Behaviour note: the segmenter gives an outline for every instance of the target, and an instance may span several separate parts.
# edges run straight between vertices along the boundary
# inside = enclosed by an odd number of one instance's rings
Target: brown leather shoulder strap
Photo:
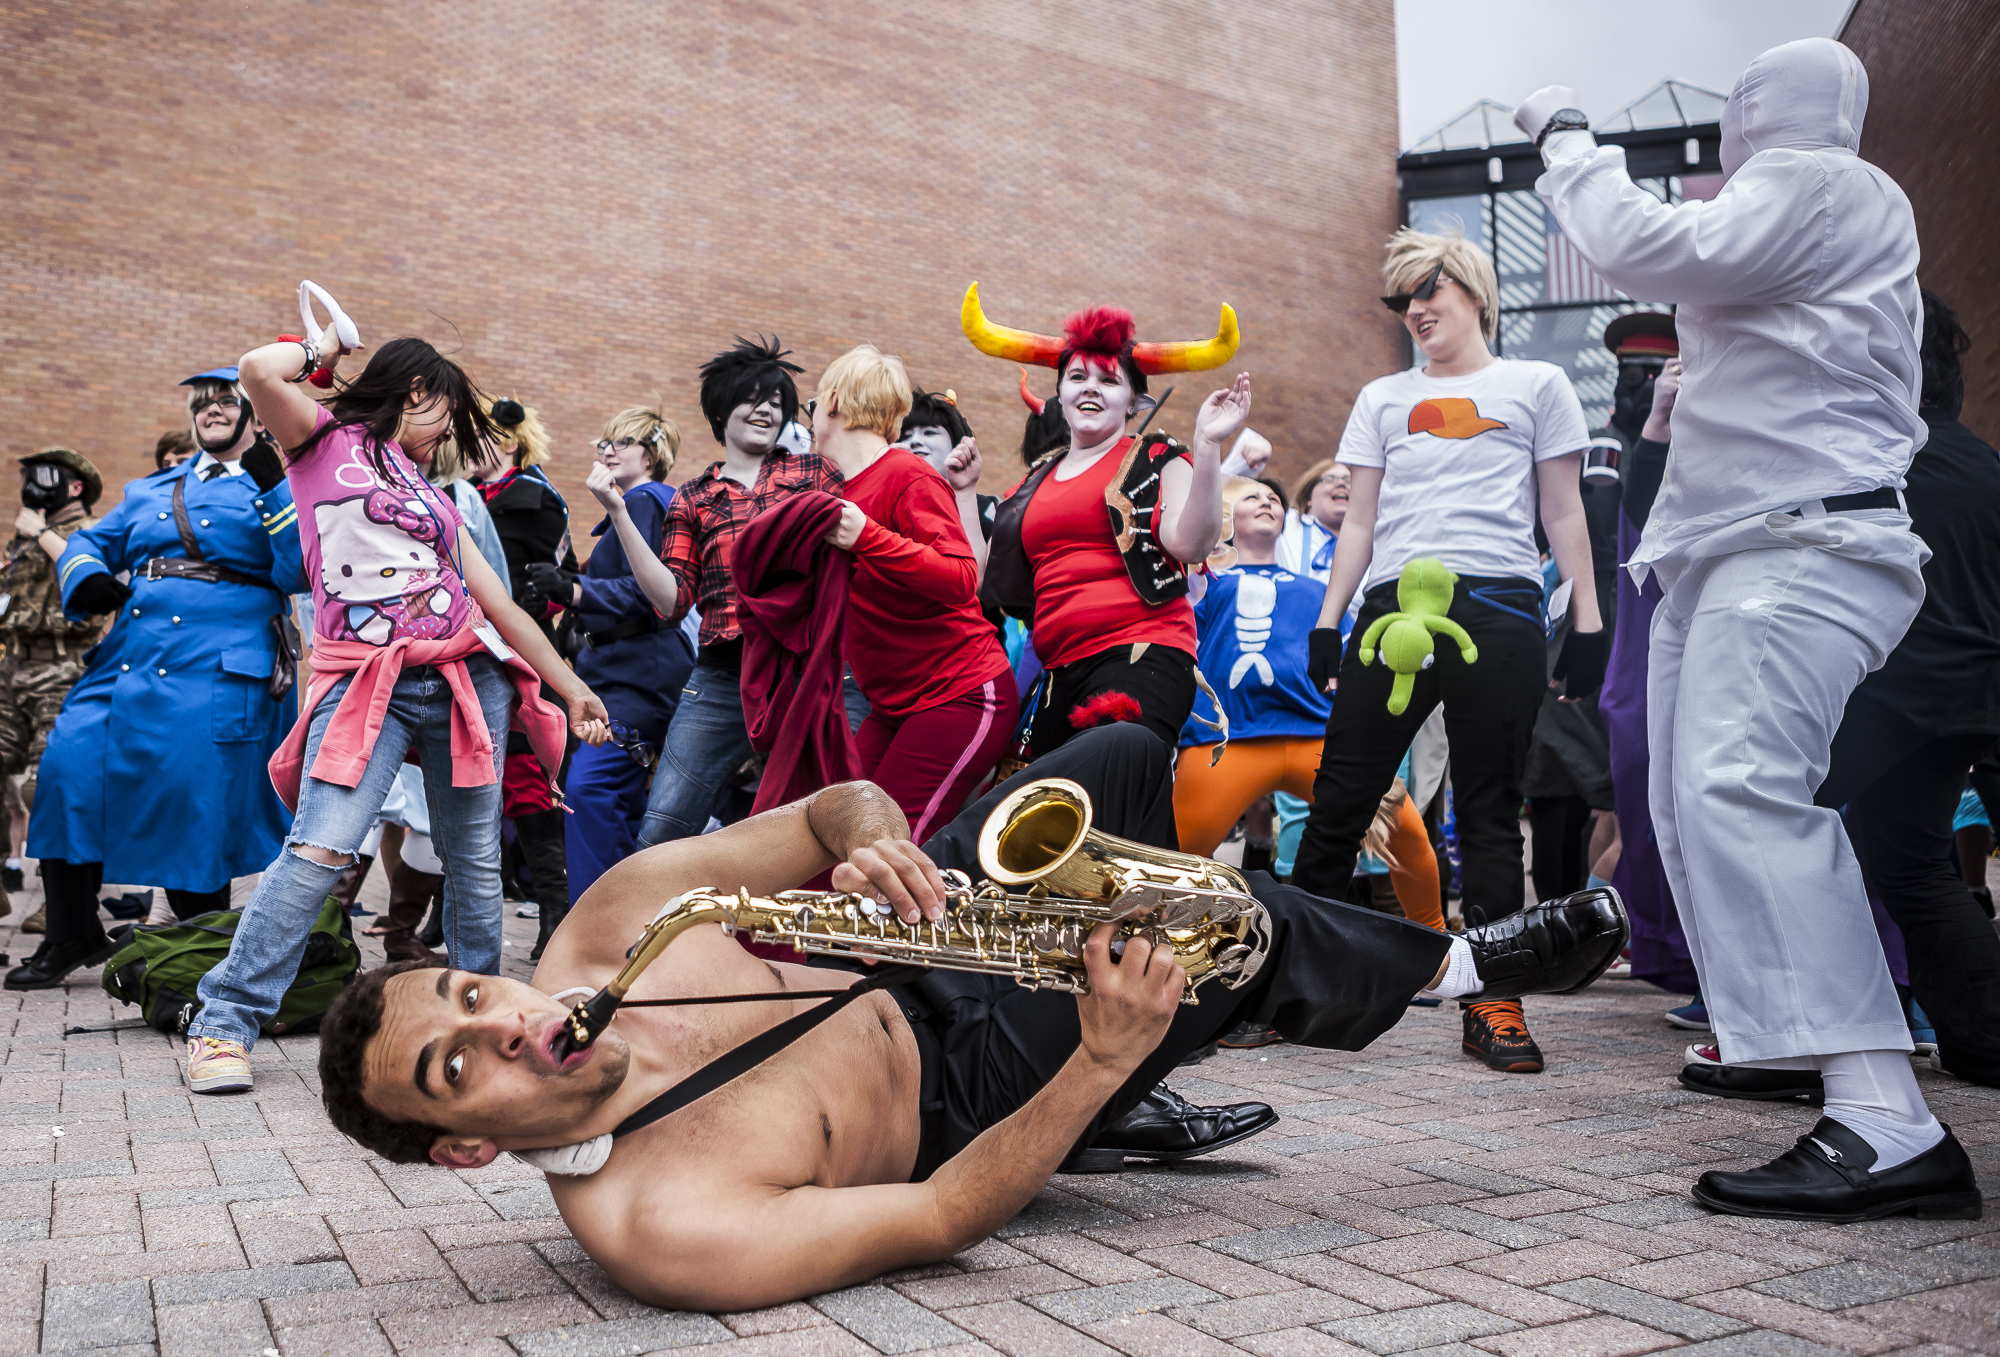
[[[172,497],[172,508],[178,533],[188,560],[202,563],[205,559],[194,534],[189,515],[185,507],[184,492],[187,476],[183,475],[175,481]]]

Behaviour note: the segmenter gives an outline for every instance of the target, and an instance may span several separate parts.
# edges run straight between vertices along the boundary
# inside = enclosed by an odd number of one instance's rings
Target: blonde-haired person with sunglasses
[[[1580,493],[1581,456],[1590,439],[1580,403],[1565,373],[1553,364],[1497,358],[1488,346],[1498,332],[1499,295],[1492,259],[1469,240],[1404,229],[1387,242],[1384,304],[1400,318],[1418,354],[1412,368],[1370,382],[1357,397],[1336,457],[1353,475],[1319,620],[1310,640],[1312,681],[1334,695],[1313,800],[1294,866],[1294,883],[1316,894],[1344,899],[1362,839],[1418,730],[1442,701],[1450,746],[1454,808],[1463,855],[1463,911],[1467,925],[1496,924],[1522,911],[1521,777],[1549,674],[1539,553],[1535,538],[1537,509],[1561,575],[1570,586],[1568,637],[1555,671],[1572,701],[1594,693],[1603,679],[1605,644]],[[1407,563],[1424,557],[1439,560],[1458,577],[1448,613],[1477,644],[1477,662],[1467,663],[1455,646],[1440,646],[1433,666],[1415,675],[1415,692],[1400,715],[1387,710],[1393,676],[1384,663],[1361,664],[1358,642],[1375,619],[1397,610],[1397,579]],[[1466,1003],[1463,1047],[1498,1071],[1539,1073],[1544,1063],[1516,1000]],[[1365,594],[1343,657],[1339,625],[1357,588]]]
[[[597,541],[565,604],[574,620],[573,664],[604,700],[613,720],[614,742],[598,748],[582,747],[572,756],[564,795],[576,814],[565,817],[567,871],[574,900],[611,866],[634,852],[646,807],[651,770],[695,661],[693,631],[661,618],[640,587],[609,512],[591,531]],[[663,482],[675,464],[682,439],[681,427],[660,411],[659,400],[618,411],[605,424],[586,483],[594,494],[615,493],[644,543],[657,558],[675,488]]]

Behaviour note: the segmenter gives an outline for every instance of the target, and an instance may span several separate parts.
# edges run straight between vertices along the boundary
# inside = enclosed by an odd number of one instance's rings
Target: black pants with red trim
[[[1199,989],[1199,1005],[1181,1007],[1165,1038],[1086,1129],[1079,1144],[1128,1111],[1189,1054],[1246,1019],[1274,1026],[1291,1041],[1326,1048],[1360,1050],[1405,1015],[1410,997],[1434,978],[1451,942],[1448,936],[1402,919],[1313,897],[1253,871],[1251,889],[1270,914],[1272,942],[1259,975],[1239,991],[1213,980]],[[938,971],[890,991],[910,1021],[922,1055],[922,1137],[915,1179],[922,1180],[988,1128],[1020,1108],[1056,1074],[1081,1042],[1076,1000],[1067,994],[1025,990],[1006,978]],[[1083,784],[1092,799],[1096,828],[1167,849],[1177,845],[1172,806],[1172,748],[1131,724],[1081,731],[1059,750],[994,789],[921,846],[940,865],[977,874],[977,833],[996,803],[1026,780],[1057,775]]]

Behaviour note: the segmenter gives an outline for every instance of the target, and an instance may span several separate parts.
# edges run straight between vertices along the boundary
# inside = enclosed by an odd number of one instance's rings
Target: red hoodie
[[[821,491],[806,491],[789,497],[748,521],[737,538],[730,556],[743,642],[740,695],[752,746],[768,757],[753,808],[758,812],[787,803],[831,784],[861,777],[860,762],[848,725],[842,691],[852,555],[823,541],[840,520],[842,501]]]

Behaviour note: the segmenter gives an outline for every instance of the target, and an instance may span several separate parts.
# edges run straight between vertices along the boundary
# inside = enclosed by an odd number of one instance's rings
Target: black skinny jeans
[[[1969,767],[1993,750],[1995,733],[1936,734],[1891,701],[1871,695],[1865,685],[1851,697],[1832,745],[1829,772],[1814,801],[1822,807],[1853,806],[1848,823],[1857,858],[1904,937],[1912,992],[1936,1030],[1942,1062],[1955,1075],[1985,1085],[2000,1086],[2000,938],[1957,873],[1951,826]]]
[[[1310,813],[1297,855],[1292,882],[1312,894],[1346,901],[1360,843],[1417,732],[1440,700],[1445,706],[1454,812],[1462,854],[1463,914],[1467,927],[1489,923],[1519,911],[1524,905],[1521,778],[1547,682],[1547,640],[1538,615],[1542,588],[1537,580],[1460,577],[1447,616],[1464,627],[1477,649],[1477,660],[1468,666],[1453,639],[1437,635],[1435,664],[1416,675],[1411,701],[1399,717],[1386,708],[1395,677],[1379,657],[1364,667],[1358,656],[1362,636],[1376,618],[1397,610],[1394,580],[1369,589],[1341,664]],[[1471,597],[1474,589],[1485,591],[1506,608]]]

